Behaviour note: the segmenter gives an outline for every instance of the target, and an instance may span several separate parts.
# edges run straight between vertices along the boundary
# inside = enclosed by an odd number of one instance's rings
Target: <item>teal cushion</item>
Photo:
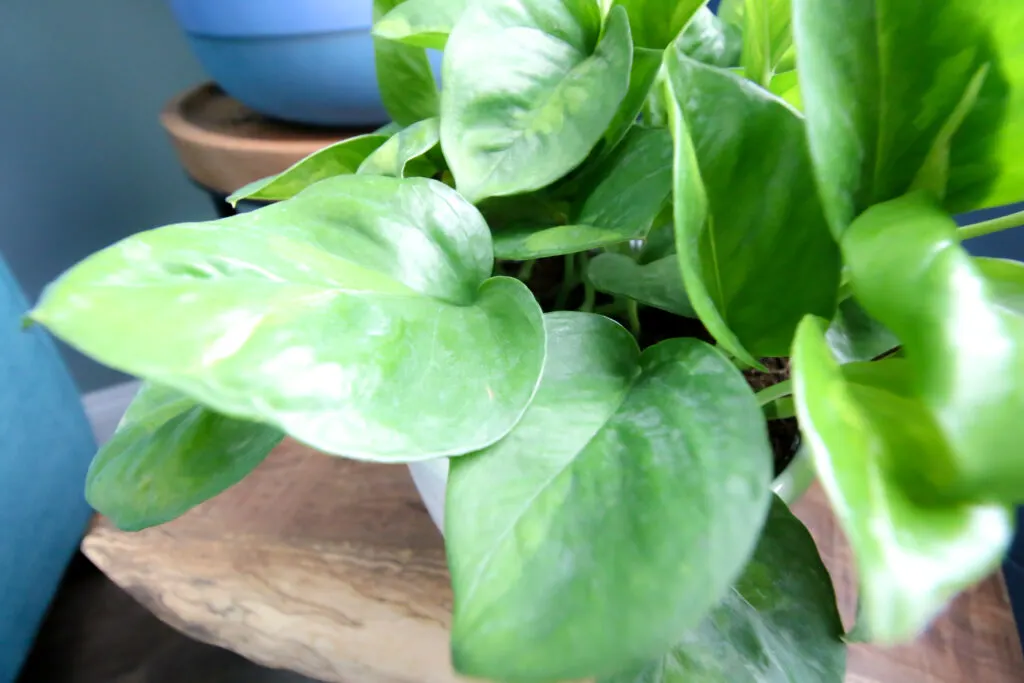
[[[79,544],[91,512],[83,497],[85,473],[96,447],[76,388],[50,339],[42,329],[22,330],[22,318],[28,305],[5,264],[0,259],[0,683],[13,683],[68,563]]]

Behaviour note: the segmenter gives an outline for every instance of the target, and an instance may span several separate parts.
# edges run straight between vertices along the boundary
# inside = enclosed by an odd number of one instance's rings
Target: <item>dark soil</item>
[[[537,259],[530,272],[526,282],[545,311],[578,309],[583,300],[582,287],[577,287],[565,297],[561,292],[565,262],[561,257]],[[639,315],[641,332],[639,342],[643,349],[665,340],[680,337],[693,337],[715,345],[715,340],[699,320],[680,316],[651,307],[641,307]],[[793,418],[768,420],[768,433],[775,457],[775,474],[781,473],[794,457],[799,447],[800,439],[797,420]],[[756,392],[790,378],[790,364],[787,358],[761,358],[767,372],[748,370],[742,372],[752,388]],[[498,262],[497,273],[515,277],[520,274],[521,263]],[[596,302],[597,308],[614,301],[611,297],[598,292]],[[565,299],[561,306],[555,305],[561,295]],[[619,321],[628,326],[628,320]]]

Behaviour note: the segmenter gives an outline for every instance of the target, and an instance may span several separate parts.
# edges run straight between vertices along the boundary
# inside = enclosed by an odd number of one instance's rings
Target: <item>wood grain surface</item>
[[[168,525],[138,533],[120,533],[98,518],[83,544],[83,550],[104,572],[167,623],[200,640],[228,648],[258,662],[334,683],[447,683],[460,680],[449,671],[447,632],[451,597],[441,537],[428,518],[404,467],[357,463],[318,454],[286,441],[254,474],[229,491]],[[851,647],[848,683],[1010,683],[1024,680],[1024,664],[1001,581],[993,579],[965,595],[915,645],[888,650],[858,645]],[[812,531],[836,583],[844,616],[854,614],[854,579],[847,548],[819,489],[814,488],[794,509]]]

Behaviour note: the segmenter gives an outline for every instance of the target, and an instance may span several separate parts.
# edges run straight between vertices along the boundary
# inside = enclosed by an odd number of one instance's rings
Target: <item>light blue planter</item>
[[[227,93],[250,108],[268,116],[298,123],[326,126],[379,126],[389,121],[377,87],[371,26],[372,22],[371,0],[171,0],[172,9],[187,35],[192,49],[206,71]]]

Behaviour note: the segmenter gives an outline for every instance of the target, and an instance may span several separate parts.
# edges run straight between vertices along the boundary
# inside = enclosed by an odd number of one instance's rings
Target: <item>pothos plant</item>
[[[375,30],[381,92],[395,121],[388,129],[340,142],[234,195],[276,203],[220,221],[174,225],[137,234],[84,260],[52,285],[30,317],[92,357],[147,380],[112,441],[99,452],[88,478],[88,499],[126,530],[163,523],[240,480],[287,434],[328,454],[394,464],[450,457],[445,532],[454,592],[452,659],[462,674],[504,681],[841,681],[845,638],[892,644],[915,638],[952,597],[996,568],[1013,534],[1011,507],[1024,499],[1024,264],[968,256],[961,239],[1015,225],[1015,216],[959,229],[950,215],[1024,199],[1024,4],[1016,0],[727,0],[716,17],[697,0],[377,0]],[[853,549],[861,584],[856,627],[844,637],[830,582],[808,533],[773,492],[773,478],[810,460]],[[445,49],[440,92],[431,77],[424,49]],[[802,453],[786,471],[791,449],[796,414]]]

